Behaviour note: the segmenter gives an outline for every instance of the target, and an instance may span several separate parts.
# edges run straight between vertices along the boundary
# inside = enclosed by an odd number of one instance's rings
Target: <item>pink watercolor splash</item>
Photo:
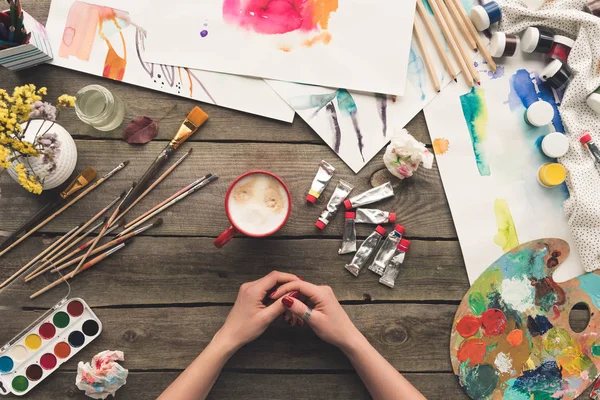
[[[224,0],[223,7],[223,15],[225,21],[262,34],[282,34],[298,30],[305,32],[320,29],[327,30],[330,14],[336,11],[338,6],[338,0]]]

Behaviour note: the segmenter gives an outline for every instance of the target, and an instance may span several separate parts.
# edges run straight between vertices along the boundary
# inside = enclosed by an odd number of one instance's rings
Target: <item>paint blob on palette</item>
[[[580,395],[597,377],[600,366],[600,271],[584,274],[563,283],[556,283],[552,277],[553,272],[570,254],[569,244],[561,239],[540,239],[522,244],[504,255],[487,268],[474,283],[463,299],[456,313],[450,340],[451,359],[454,371],[460,384],[472,399],[572,399]],[[570,328],[569,314],[574,305],[584,302],[589,307],[591,316],[588,326],[579,334]]]
[[[98,336],[103,328],[100,321],[87,304],[81,299],[72,299],[66,301],[51,314],[16,340],[10,342],[0,350],[0,394],[5,395],[11,393],[18,396],[25,395]]]

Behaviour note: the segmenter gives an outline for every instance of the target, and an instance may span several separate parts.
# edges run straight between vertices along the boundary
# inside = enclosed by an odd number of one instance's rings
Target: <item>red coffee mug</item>
[[[257,238],[269,236],[273,234],[283,227],[288,220],[291,213],[292,201],[290,192],[287,186],[280,177],[270,172],[262,170],[255,170],[243,174],[234,180],[228,189],[225,198],[225,209],[227,217],[232,225],[215,239],[214,245],[219,248],[223,247],[228,242],[232,239],[235,234],[239,232],[247,236]],[[232,216],[229,206],[229,200],[233,190],[240,180],[250,175],[254,175],[255,174],[262,174],[273,178],[279,182],[286,192],[288,203],[288,208],[284,219],[276,228],[268,232],[258,234],[249,232],[240,228]]]

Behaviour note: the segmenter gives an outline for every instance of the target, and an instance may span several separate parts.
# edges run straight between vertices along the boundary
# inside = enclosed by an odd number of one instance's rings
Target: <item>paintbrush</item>
[[[106,249],[112,246],[120,243],[140,234],[141,233],[149,229],[160,226],[163,222],[162,218],[158,218],[154,223],[147,225],[125,235],[121,237],[115,239],[95,249],[90,255],[93,255]],[[57,266],[50,271],[53,273],[58,272],[72,265],[81,260],[82,256],[81,256],[62,264],[57,263]]]
[[[49,214],[65,203],[66,199],[87,185],[96,178],[96,171],[92,168],[87,168],[73,180],[65,190],[61,192],[57,199],[49,202],[35,214],[31,217],[19,228],[4,240],[0,246],[0,250],[5,248],[16,240],[19,235],[37,224]]]
[[[198,184],[205,180],[209,178],[213,174],[208,174],[191,183],[185,187],[181,189],[163,201],[141,215],[132,221],[125,225],[125,228],[128,228],[147,216],[173,199],[177,197]]]
[[[205,186],[218,179],[217,175],[211,175],[210,177],[195,186],[179,196],[167,203],[150,214],[138,222],[134,225],[119,233],[116,237],[120,237],[126,234],[141,224],[182,200],[188,196],[201,189]]]
[[[33,299],[49,290],[63,282],[73,277],[79,273],[85,270],[90,268],[114,253],[128,245],[132,239],[131,239],[114,247],[102,254],[84,264],[80,270],[77,269],[62,277],[35,293],[30,296],[30,299]]]
[[[157,179],[137,198],[133,202],[133,203],[126,208],[113,222],[113,224],[118,221],[129,211],[150,192],[154,188],[161,182],[180,164],[193,152],[193,148],[189,148],[191,149],[187,152],[178,160],[172,165]]]
[[[51,215],[31,230],[26,233],[5,249],[0,252],[0,257],[5,254],[21,242],[59,215],[65,210],[85,196],[99,186],[104,182],[110,178],[119,171],[124,168],[129,164],[129,161],[124,161],[112,170],[96,181],[76,197],[69,202]]]
[[[194,107],[183,122],[175,136],[159,155],[144,174],[139,180],[135,190],[131,192],[125,200],[122,208],[127,209],[132,203],[148,186],[153,178],[175,150],[202,126],[209,117],[203,110],[198,107]]]
[[[34,262],[38,260],[46,254],[51,251],[65,241],[74,234],[74,232],[78,229],[80,225],[75,227],[68,232],[59,239],[53,243],[29,263],[17,271],[0,285],[0,289],[7,285],[19,276],[29,268]]]

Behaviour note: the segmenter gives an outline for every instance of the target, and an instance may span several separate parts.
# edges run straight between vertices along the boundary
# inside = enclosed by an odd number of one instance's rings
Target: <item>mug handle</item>
[[[214,240],[214,244],[217,248],[221,248],[230,241],[233,237],[238,231],[235,227],[231,226],[228,228]]]

